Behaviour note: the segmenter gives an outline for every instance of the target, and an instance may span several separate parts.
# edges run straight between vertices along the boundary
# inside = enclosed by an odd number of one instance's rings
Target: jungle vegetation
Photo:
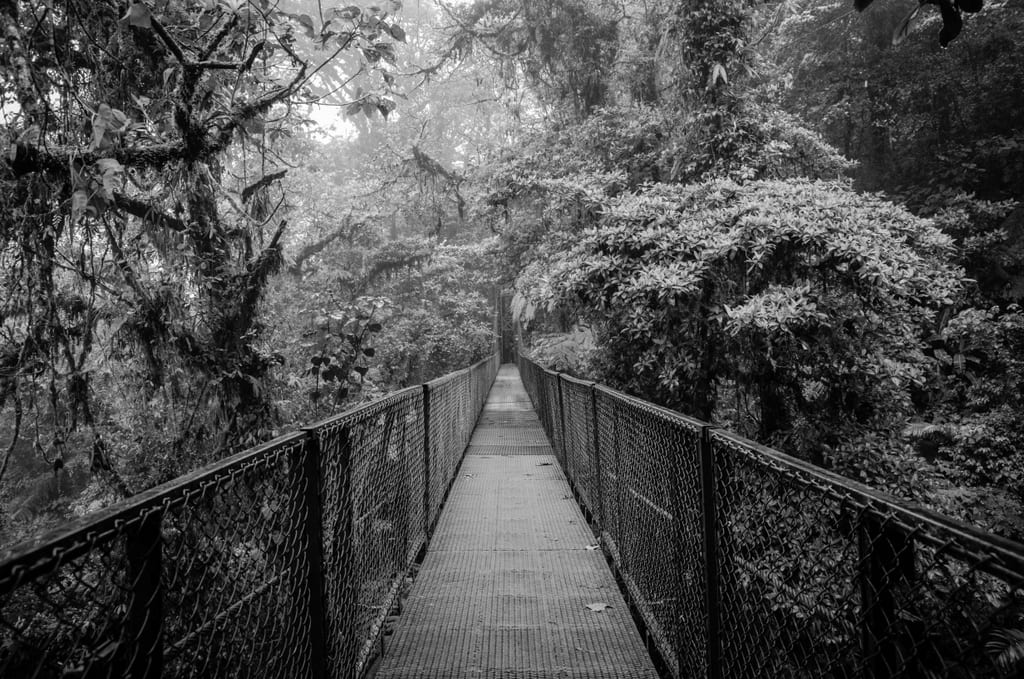
[[[540,362],[723,425],[800,457],[1016,539],[1024,535],[1024,133],[1024,7],[1002,0],[937,7],[910,0],[877,0],[859,11],[847,0],[669,0],[496,0],[333,4],[308,0],[8,0],[0,4],[0,130],[6,154],[0,166],[0,434],[0,542],[8,543],[135,493],[330,412],[463,367],[491,352],[493,305],[500,289],[512,289],[525,347]]]

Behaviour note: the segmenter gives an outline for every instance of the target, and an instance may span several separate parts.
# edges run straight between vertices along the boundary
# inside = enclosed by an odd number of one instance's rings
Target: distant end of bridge
[[[410,594],[402,609],[393,638],[385,643],[385,654],[377,679],[528,677],[532,679],[658,679],[653,664],[595,537],[579,507],[524,388],[515,365],[503,365],[492,388]]]

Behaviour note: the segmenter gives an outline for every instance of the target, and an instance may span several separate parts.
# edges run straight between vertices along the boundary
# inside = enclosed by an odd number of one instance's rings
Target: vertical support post
[[[420,450],[412,450],[406,451],[409,439],[408,432],[409,425],[407,417],[397,417],[392,420],[391,426],[397,433],[391,436],[393,441],[400,441],[402,445],[402,457],[401,492],[403,497],[412,495],[411,465],[419,463]],[[409,513],[403,513],[402,532],[403,549],[401,553],[404,560],[402,565],[410,565],[415,556],[410,554],[410,548],[412,543],[414,530],[419,530],[418,526],[413,526],[412,518]],[[381,646],[383,655],[383,635],[381,635]]]
[[[706,658],[708,679],[722,679],[721,611],[721,594],[720,587],[718,522],[716,500],[714,457],[710,435],[712,427],[701,426],[699,447],[704,529],[704,581],[707,607],[706,632]]]
[[[684,650],[688,648],[687,635],[692,635],[696,631],[683,623],[684,609],[684,596],[689,587],[687,575],[684,570],[687,542],[684,536],[684,520],[695,517],[703,504],[703,497],[688,496],[684,491],[682,484],[686,453],[682,445],[673,445],[668,448],[667,468],[663,472],[668,481],[670,491],[671,529],[668,533],[677,595],[673,608],[673,618],[675,622],[674,651],[676,663],[673,676],[679,679],[690,676],[703,676],[699,673],[700,661],[694,666],[694,658],[683,657]],[[701,435],[702,428],[697,430],[697,452],[700,457]],[[702,525],[700,531],[707,530]]]
[[[596,507],[595,521],[598,527],[598,536],[603,531],[604,521],[603,478],[601,462],[600,431],[598,416],[596,384],[591,383],[590,387],[591,399],[591,412],[593,435],[594,467],[596,486],[594,502]]]
[[[430,419],[431,415],[430,402],[431,393],[428,384],[422,384],[423,414],[423,436],[424,492],[423,496],[424,508],[425,535],[427,540],[431,538],[432,524],[430,496],[431,488],[431,462]]]
[[[162,507],[149,510],[137,525],[126,534],[127,575],[130,592],[123,636],[124,640],[134,642],[125,644],[127,668],[126,676],[132,679],[160,679],[163,667],[163,621],[161,581],[162,555],[161,527],[164,511]]]
[[[862,648],[864,660],[863,675],[866,679],[884,679],[899,673],[913,678],[919,675],[909,667],[914,657],[905,657],[898,641],[906,630],[899,628],[900,618],[895,592],[898,586],[913,577],[915,555],[912,539],[898,528],[886,526],[882,518],[867,513],[858,524],[858,547],[861,569],[860,586],[862,601]]]
[[[361,585],[355,565],[355,528],[356,506],[352,485],[352,443],[348,425],[333,430],[322,439],[311,430],[319,445],[317,458],[323,457],[327,468],[340,471],[340,481],[328,491],[325,484],[319,506],[323,518],[317,525],[329,533],[323,537],[321,569],[317,574],[323,595],[321,599],[328,607],[318,604],[322,626],[325,652],[322,659],[315,660],[323,665],[322,675],[313,674],[315,679],[338,676],[335,668],[341,668],[340,679],[354,678],[359,658],[359,643],[356,629]],[[331,589],[323,584],[328,577],[335,584]],[[338,593],[328,602],[328,590]]]
[[[622,485],[620,426],[620,412],[621,404],[616,402],[614,407],[613,428],[613,445],[615,484],[614,490],[615,500],[615,508],[614,515],[615,521],[614,530],[610,525],[608,531],[614,539],[619,556],[619,562],[616,566],[622,570],[626,570],[622,561],[624,553],[621,546],[622,528],[622,509],[623,505],[622,494]]]
[[[572,488],[575,492],[575,479],[571,471],[570,460],[566,443],[565,430],[565,411],[562,378],[560,373],[556,373],[555,378],[557,386],[557,392],[559,412],[559,439],[561,450],[564,470]]]
[[[300,487],[303,491],[301,498],[304,508],[307,570],[306,576],[309,599],[308,606],[310,621],[311,669],[312,679],[326,679],[328,675],[327,667],[328,655],[324,603],[325,593],[322,570],[324,566],[323,549],[323,518],[320,477],[320,463],[321,449],[319,436],[312,430],[306,430],[306,439],[301,452],[301,464],[298,469],[302,483]]]
[[[492,323],[492,328],[494,336],[492,343],[492,353],[501,353],[500,326],[500,296],[498,286],[493,284],[494,307]]]
[[[332,612],[339,621],[341,642],[343,646],[341,662],[344,669],[355,668],[360,656],[354,640],[358,638],[357,623],[359,612],[361,585],[356,565],[356,554],[355,550],[357,507],[353,486],[353,445],[347,425],[333,433],[339,440],[337,461],[331,460],[331,465],[338,465],[342,471],[342,481],[337,513],[337,526],[333,539],[341,544],[335,547],[339,561],[335,578],[343,584],[344,599],[339,603],[338,610]],[[361,666],[356,668],[357,673],[363,670]],[[330,639],[328,643],[337,643]],[[343,679],[348,675],[342,674]]]
[[[511,362],[513,358],[512,352],[513,344],[513,339],[510,332],[512,326],[510,309],[511,297],[511,293],[507,291],[502,291],[499,297],[500,321],[500,330],[499,328],[501,360],[503,363]]]

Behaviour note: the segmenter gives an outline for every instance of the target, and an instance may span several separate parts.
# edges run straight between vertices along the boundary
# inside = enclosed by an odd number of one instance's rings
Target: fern
[[[1001,628],[993,631],[986,645],[986,650],[993,659],[996,666],[1005,674],[1014,673],[1024,669],[1024,628],[1017,627],[1015,628]]]
[[[951,437],[953,433],[952,428],[948,425],[935,424],[924,422],[911,422],[906,425],[901,434],[907,438],[915,440],[926,438],[933,435],[941,435]]]
[[[539,335],[533,338],[531,353],[533,358],[547,367],[554,370],[578,376],[586,376],[588,372],[588,363],[595,346],[591,330],[584,328],[576,328],[571,333]]]

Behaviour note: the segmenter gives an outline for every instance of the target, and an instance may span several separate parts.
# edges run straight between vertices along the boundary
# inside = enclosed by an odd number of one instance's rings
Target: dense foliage
[[[910,412],[910,388],[924,383],[928,364],[916,337],[921,328],[934,324],[935,310],[951,304],[959,289],[960,273],[946,262],[952,241],[923,220],[877,198],[854,194],[842,185],[791,180],[787,182],[712,182],[689,187],[667,186],[615,199],[601,206],[599,224],[549,263],[549,305],[575,305],[580,318],[596,330],[602,350],[595,366],[601,374],[632,391],[709,420],[716,419],[725,390],[739,407],[732,426],[820,462],[855,433],[890,426],[893,418]]]
[[[0,171],[5,265],[0,390],[6,448],[0,466],[0,499],[20,517],[108,502],[329,411],[482,358],[490,346],[489,310],[502,285],[515,280],[515,308],[541,359],[725,425],[784,449],[1016,536],[1023,530],[1020,456],[1024,277],[1020,94],[1024,90],[1018,34],[1024,13],[1006,0],[989,0],[979,13],[963,12],[960,36],[940,48],[941,13],[911,0],[872,3],[859,15],[841,0],[752,5],[734,0],[611,3],[600,0],[484,0],[460,4],[356,3],[173,0],[83,3],[4,4],[2,132],[11,149]]]
[[[412,114],[425,104],[408,75],[432,44],[415,29],[430,22],[430,13],[405,12],[401,2],[329,5],[311,0],[234,2],[226,0],[74,1],[63,3],[7,2],[0,7],[4,46],[0,53],[0,133],[6,154],[0,169],[4,277],[0,330],[0,404],[5,447],[0,452],[0,541],[14,540],[73,512],[91,510],[282,432],[286,426],[481,358],[490,349],[490,285],[485,279],[487,248],[443,247],[438,226],[458,224],[458,176],[431,155],[438,140]],[[333,108],[348,114],[349,125],[327,138],[311,118]],[[390,135],[382,131],[400,101],[410,102],[408,116]],[[426,66],[422,70],[446,77],[452,67]],[[403,238],[411,243],[404,253],[389,243]],[[397,164],[381,160],[401,153]]]
[[[1015,538],[1024,538],[1024,155],[1024,8],[1007,0],[803,0],[756,4],[737,0],[479,0],[456,3],[355,2],[335,5],[312,0],[9,0],[0,4],[0,138],[0,265],[0,542],[8,542],[135,493],[308,421],[476,362],[493,350],[492,305],[510,287],[521,337],[536,359],[737,431],[831,469]],[[807,546],[833,549],[814,509],[745,487],[751,506],[780,508],[786,520],[742,530],[745,590],[779,617],[802,618],[807,592],[841,601],[834,564],[776,550],[801,524],[814,527]],[[985,650],[1010,674],[1024,668],[1024,615],[1009,593],[936,566],[917,575],[975,606],[1007,610]],[[832,606],[813,615],[819,636],[847,620]]]
[[[681,1],[654,6],[630,2],[620,15],[602,3],[564,2],[597,22],[614,23],[617,37],[604,41],[604,62],[593,70],[607,79],[600,100],[582,108],[546,81],[532,90],[545,117],[518,146],[504,149],[487,170],[482,213],[502,235],[508,271],[517,277],[516,310],[536,339],[536,356],[550,363],[728,426],[822,464],[1019,537],[1024,526],[1016,445],[1022,425],[1013,418],[1022,384],[1015,375],[1020,219],[1013,141],[1022,124],[1015,101],[1021,72],[1011,36],[1022,15],[1007,3],[989,2],[979,14],[963,14],[964,30],[946,51],[937,44],[940,15],[922,7],[903,31],[911,3],[874,3],[860,16],[840,1],[750,7],[741,3]],[[481,30],[480,8],[498,5],[518,30],[532,2],[509,0],[477,4],[461,16],[460,28],[486,49],[502,48],[505,34]],[[530,58],[545,47],[521,38],[519,51],[502,50],[502,69],[531,74]],[[563,16],[553,13],[535,21],[570,35]],[[558,55],[552,54],[549,79],[559,73]]]

